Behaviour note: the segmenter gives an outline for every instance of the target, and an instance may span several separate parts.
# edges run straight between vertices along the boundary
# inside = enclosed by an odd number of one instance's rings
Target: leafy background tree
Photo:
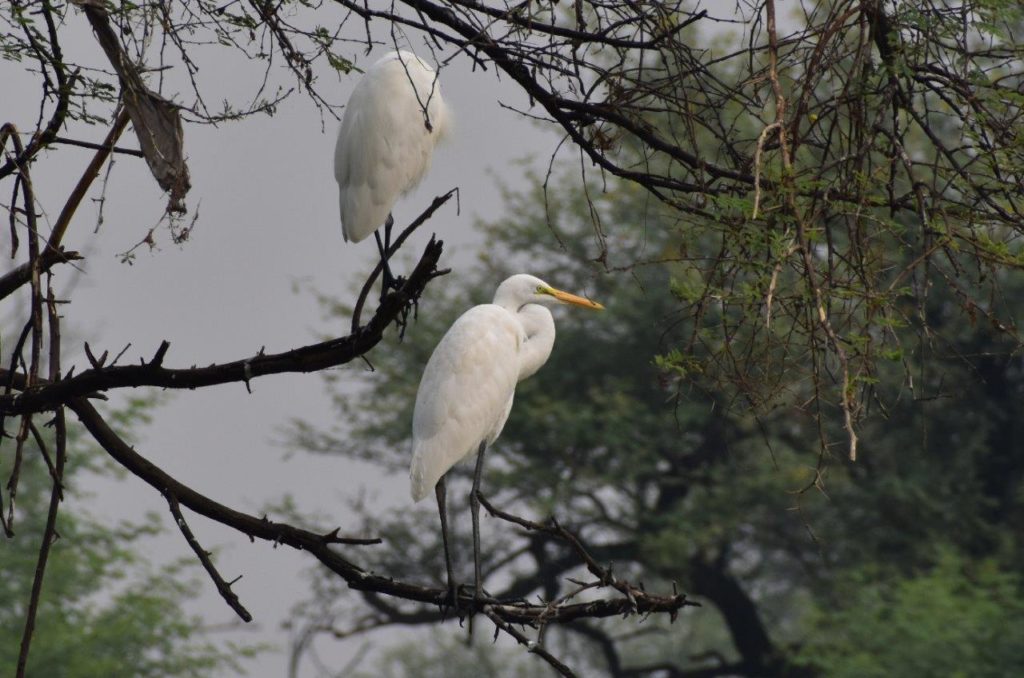
[[[508,424],[485,468],[484,492],[499,508],[540,520],[551,514],[580,533],[598,559],[654,588],[675,583],[704,603],[672,624],[650,619],[642,627],[611,621],[573,625],[546,633],[578,671],[598,675],[937,675],[961,666],[965,675],[1009,675],[1021,669],[1024,656],[1010,639],[1024,633],[1022,606],[1020,426],[1013,412],[1024,383],[1016,342],[951,299],[933,293],[928,314],[951,341],[920,344],[912,353],[893,358],[874,384],[877,413],[863,427],[863,455],[853,464],[841,444],[826,450],[827,463],[815,465],[821,447],[818,421],[792,406],[756,412],[713,380],[688,377],[688,391],[676,387],[673,350],[695,330],[687,315],[680,312],[688,266],[669,261],[680,235],[672,223],[661,223],[642,192],[614,182],[590,194],[563,181],[543,201],[538,177],[534,193],[508,195],[507,218],[485,225],[488,243],[475,270],[423,299],[414,339],[375,361],[358,398],[336,394],[342,420],[355,422],[356,436],[336,437],[306,422],[297,424],[297,441],[307,449],[372,461],[398,476],[407,473],[410,412],[422,367],[443,330],[466,306],[486,301],[496,283],[512,272],[531,271],[557,286],[580,289],[608,306],[600,317],[561,313],[555,350],[543,371],[520,385]],[[511,561],[513,574],[487,580],[492,593],[524,597],[551,596],[581,571],[563,546],[494,519],[484,521],[485,573]],[[411,516],[406,505],[384,515],[364,510],[367,526],[404,548],[381,556],[381,570],[414,573],[422,561],[435,578],[444,576],[433,504]],[[328,586],[296,614],[309,639],[335,631],[346,638],[387,626],[433,622],[435,617],[375,601],[372,612],[352,614],[351,593]],[[443,655],[453,675],[472,675],[474,649],[459,650],[457,626],[436,651],[415,640],[399,656],[414,657],[395,673],[395,654],[369,665],[399,675],[432,675],[429,667]],[[470,565],[465,495],[470,464],[455,468],[465,478],[449,498],[456,501],[456,566],[465,580]],[[590,236],[594,208],[603,223],[618,225],[608,274],[591,262],[598,246]],[[1001,313],[1016,314],[1018,279],[1006,277]],[[523,668],[515,662],[493,675],[515,675]],[[841,430],[840,415],[825,424]]]

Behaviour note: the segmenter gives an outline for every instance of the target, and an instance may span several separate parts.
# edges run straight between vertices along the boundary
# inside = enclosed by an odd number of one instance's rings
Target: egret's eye
[[[536,289],[536,293],[540,294],[544,294],[545,292],[544,287],[540,285],[538,285]]]

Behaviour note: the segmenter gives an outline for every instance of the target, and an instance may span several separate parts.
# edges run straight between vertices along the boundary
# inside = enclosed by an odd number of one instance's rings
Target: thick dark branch
[[[359,579],[364,573],[356,566],[327,548],[331,544],[361,543],[366,544],[379,543],[380,539],[364,540],[337,539],[336,532],[318,533],[242,513],[217,502],[184,485],[140,455],[117,435],[86,399],[74,399],[68,404],[92,436],[110,456],[132,473],[162,493],[173,495],[182,504],[199,514],[240,531],[250,537],[289,545],[295,548],[312,552],[333,570],[344,576]]]
[[[387,326],[396,319],[408,304],[419,297],[427,283],[435,276],[443,245],[441,241],[432,239],[427,245],[419,262],[400,290],[388,294],[378,307],[372,319],[353,334],[281,353],[268,355],[260,353],[250,358],[199,368],[170,369],[162,367],[161,360],[154,359],[142,364],[94,368],[55,383],[46,383],[18,394],[0,396],[0,413],[11,414],[49,410],[76,398],[114,388],[149,386],[178,389],[192,389],[234,382],[248,383],[253,378],[273,374],[315,371],[344,364],[368,352],[380,341]],[[0,369],[0,382],[11,375]]]

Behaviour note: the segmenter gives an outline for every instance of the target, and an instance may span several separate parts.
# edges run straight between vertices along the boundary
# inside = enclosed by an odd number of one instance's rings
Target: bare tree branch
[[[252,622],[252,615],[239,601],[237,594],[231,589],[231,585],[222,578],[210,559],[210,553],[203,549],[189,527],[182,514],[177,498],[172,493],[165,493],[165,497],[175,521],[186,541],[214,583],[218,591],[225,601],[238,615],[245,622]]]

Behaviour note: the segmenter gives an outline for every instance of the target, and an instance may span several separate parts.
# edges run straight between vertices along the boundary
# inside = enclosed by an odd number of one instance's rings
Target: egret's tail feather
[[[440,478],[440,474],[436,473],[436,469],[428,469],[423,462],[424,456],[414,452],[414,457],[410,469],[410,479],[411,495],[414,502],[419,502],[428,496],[433,490]]]

